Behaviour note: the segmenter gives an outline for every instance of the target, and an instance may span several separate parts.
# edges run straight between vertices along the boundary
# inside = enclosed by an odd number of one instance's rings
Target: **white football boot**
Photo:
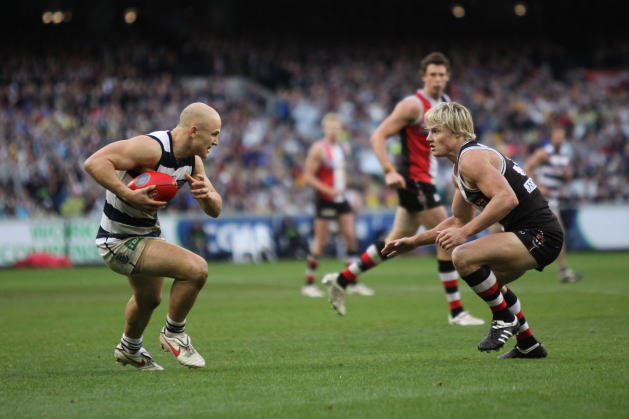
[[[130,353],[124,350],[122,344],[118,344],[114,350],[114,360],[124,366],[131,365],[137,369],[145,371],[151,371],[164,370],[161,366],[154,362],[152,358],[146,349],[142,347],[137,353]]]
[[[332,305],[333,309],[340,315],[342,316],[346,314],[345,303],[346,294],[346,290],[341,287],[338,283],[338,273],[330,273],[323,276],[322,283],[328,286],[329,297],[329,301]]]
[[[314,285],[303,285],[301,289],[301,294],[304,296],[312,298],[321,298],[325,295],[323,291],[322,291]]]
[[[358,283],[351,283],[347,285],[346,291],[348,295],[371,296],[375,295],[375,294],[374,290],[368,287],[359,281]]]
[[[200,368],[205,367],[206,364],[204,359],[192,346],[190,337],[186,334],[182,333],[172,337],[166,336],[166,329],[165,327],[161,330],[159,338],[162,349],[166,352],[172,353],[180,364],[193,368]]]
[[[448,322],[450,325],[467,326],[473,326],[486,324],[484,320],[473,316],[466,311],[461,311],[457,316],[453,317],[450,314],[448,317]]]

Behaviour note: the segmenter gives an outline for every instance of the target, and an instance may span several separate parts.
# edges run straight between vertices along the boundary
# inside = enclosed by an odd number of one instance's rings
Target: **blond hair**
[[[425,114],[424,118],[427,125],[442,125],[449,129],[453,134],[463,136],[466,140],[471,141],[476,139],[472,117],[468,109],[464,106],[456,102],[443,102],[432,108]]]
[[[324,125],[328,122],[337,122],[341,124],[342,126],[343,122],[342,119],[339,114],[331,112],[327,113],[322,119],[320,124]]]

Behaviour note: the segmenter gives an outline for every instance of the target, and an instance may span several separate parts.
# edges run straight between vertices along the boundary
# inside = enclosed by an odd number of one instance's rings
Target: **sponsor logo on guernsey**
[[[135,250],[137,247],[137,246],[142,239],[137,237],[135,238],[133,238],[124,242],[124,246],[125,246],[131,250]]]

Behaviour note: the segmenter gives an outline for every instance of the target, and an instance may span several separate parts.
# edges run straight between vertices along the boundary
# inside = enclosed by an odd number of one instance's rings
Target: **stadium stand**
[[[102,189],[95,187],[81,169],[84,158],[107,142],[174,126],[181,105],[196,100],[207,101],[220,111],[224,121],[221,142],[206,167],[222,195],[226,212],[308,214],[311,190],[304,188],[300,176],[307,146],[320,135],[319,121],[324,112],[338,111],[348,123],[347,139],[353,148],[349,174],[357,205],[374,208],[395,204],[395,197],[381,185],[378,167],[369,149],[369,134],[399,99],[417,89],[417,59],[429,50],[425,45],[377,46],[363,44],[303,47],[291,42],[262,45],[250,42],[221,39],[206,40],[196,39],[177,49],[145,43],[87,52],[79,48],[64,52],[63,60],[53,49],[44,54],[21,53],[5,57],[0,74],[0,216],[32,217],[51,214],[78,215],[101,211]],[[559,46],[532,45],[516,50],[497,43],[489,49],[478,45],[445,49],[454,62],[451,97],[468,105],[474,114],[480,141],[500,148],[521,163],[532,148],[547,140],[547,123],[558,120],[569,128],[575,163],[574,176],[565,198],[570,202],[629,202],[629,87],[627,70],[589,68],[573,65]],[[168,210],[197,211],[189,194],[179,194]],[[443,176],[442,188],[449,189],[448,176]]]

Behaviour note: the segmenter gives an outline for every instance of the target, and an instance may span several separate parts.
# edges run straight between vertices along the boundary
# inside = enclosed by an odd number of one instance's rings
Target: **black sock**
[[[340,286],[345,289],[348,285],[351,282],[341,273],[339,273],[337,278],[337,282],[339,285]]]

